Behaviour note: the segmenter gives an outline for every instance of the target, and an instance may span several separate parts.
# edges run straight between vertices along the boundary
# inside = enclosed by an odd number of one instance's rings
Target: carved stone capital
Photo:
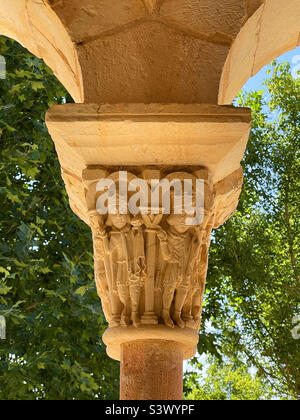
[[[235,212],[242,185],[243,174],[239,163],[242,157],[249,131],[250,119],[248,111],[231,108],[200,105],[116,104],[98,107],[91,105],[70,105],[54,108],[48,113],[47,124],[54,140],[61,164],[63,177],[73,211],[91,227],[93,236],[96,286],[109,327],[103,337],[109,355],[113,358],[120,359],[122,345],[130,341],[147,340],[169,340],[180,344],[184,358],[190,358],[195,354],[198,338],[207,270],[211,231],[223,223]],[[184,192],[189,181],[191,187],[186,196],[190,198],[193,211],[177,212],[180,201],[174,185],[175,180]],[[153,206],[152,199],[153,180],[159,182],[166,181],[172,188],[162,188]],[[99,203],[107,202],[108,214],[100,214]],[[109,186],[113,182],[115,186],[115,203],[111,198]],[[134,213],[129,205],[133,202],[138,211]],[[119,206],[116,211],[109,211],[115,204]],[[98,184],[102,180],[106,180],[107,184]],[[134,195],[143,191],[138,198]],[[198,192],[198,184],[203,187]],[[131,186],[139,186],[139,191]]]
[[[213,228],[234,212],[241,186],[242,174],[241,169],[214,186],[211,174],[206,168],[186,167],[184,171],[177,167],[175,172],[169,168],[131,167],[128,173],[122,168],[100,167],[89,167],[84,170],[82,178],[85,189],[85,198],[88,211],[86,216],[93,233],[95,268],[95,281],[109,327],[103,338],[108,348],[108,355],[119,360],[121,344],[142,339],[166,339],[180,343],[183,347],[184,358],[190,358],[195,353],[198,337],[207,269],[211,233]],[[186,225],[188,214],[176,214],[175,192],[171,188],[161,189],[159,204],[158,208],[140,208],[140,214],[120,214],[119,210],[114,214],[100,215],[96,204],[104,192],[98,189],[99,181],[105,179],[117,182],[116,196],[120,197],[120,183],[125,172],[127,176],[127,182],[134,180],[138,186],[143,180],[149,188],[149,199],[151,199],[150,184],[153,179],[160,181],[164,179],[171,184],[175,180],[183,185],[186,180],[194,181],[192,195],[195,195],[195,181],[202,180],[203,205],[200,224]],[[166,193],[170,199],[170,212],[164,213],[164,200]],[[224,199],[231,205],[230,209],[222,205]],[[133,193],[128,190],[126,199],[130,201]]]

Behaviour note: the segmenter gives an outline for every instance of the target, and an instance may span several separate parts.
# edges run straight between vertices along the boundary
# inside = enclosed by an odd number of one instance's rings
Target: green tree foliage
[[[269,400],[278,398],[277,393],[259,377],[251,375],[244,364],[238,367],[236,367],[231,364],[222,364],[210,357],[208,368],[202,365],[199,373],[190,373],[186,375],[185,387],[187,400]]]
[[[118,364],[107,357],[101,338],[105,325],[100,302],[96,294],[93,278],[93,261],[91,235],[89,229],[70,210],[54,146],[44,123],[45,113],[53,103],[62,103],[70,99],[63,88],[42,61],[34,57],[13,41],[0,36],[0,54],[5,57],[7,64],[7,79],[0,82],[0,315],[5,316],[7,327],[7,340],[0,340],[0,399],[98,399],[118,398]]]
[[[252,108],[253,119],[252,130],[244,163],[245,177],[243,190],[237,214],[215,233],[210,253],[210,262],[204,310],[204,319],[199,349],[200,353],[208,351],[220,358],[227,356],[232,357],[258,369],[258,375],[269,380],[278,392],[287,392],[300,396],[300,341],[292,337],[293,317],[300,315],[299,254],[299,185],[300,181],[299,152],[300,148],[299,125],[299,79],[292,78],[290,64],[278,64],[274,62],[269,69],[269,76],[265,83],[266,92],[254,92],[240,96],[237,101],[239,106],[247,106]]]

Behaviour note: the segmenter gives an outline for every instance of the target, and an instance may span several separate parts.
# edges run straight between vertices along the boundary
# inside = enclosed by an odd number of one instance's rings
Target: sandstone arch
[[[83,75],[85,103],[177,103],[181,104],[194,103],[204,103],[217,104],[219,85],[223,67],[233,41],[243,25],[261,4],[263,0],[197,0],[85,0],[83,5],[82,0],[51,0],[50,5],[66,28],[76,46]]]
[[[234,42],[229,53],[224,67],[220,84],[219,97],[219,105],[231,104],[237,94],[249,78],[253,76],[263,67],[271,61],[284,53],[297,47],[300,43],[300,13],[299,0],[265,0],[264,3],[244,25]]]
[[[81,71],[75,47],[63,25],[46,0],[0,0],[0,34],[7,36],[17,41],[35,55],[43,59],[66,88],[72,96],[75,102],[83,102],[83,92]]]
[[[119,2],[86,0],[83,7],[81,0],[0,0],[0,33],[15,39],[37,56],[44,59],[77,102],[101,103],[130,102],[145,102],[210,103],[229,104],[246,81],[268,62],[299,44],[299,29],[300,13],[298,0],[223,0],[222,6],[218,0],[118,0]]]

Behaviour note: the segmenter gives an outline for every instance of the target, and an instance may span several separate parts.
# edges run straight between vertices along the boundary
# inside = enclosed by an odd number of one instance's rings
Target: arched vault
[[[35,55],[40,58],[42,58],[69,92],[76,102],[83,102],[83,91],[81,71],[75,46],[72,41],[66,29],[47,1],[41,0],[0,0],[0,34],[7,36],[17,41]]]
[[[188,103],[229,104],[246,81],[263,66],[282,53],[295,47],[299,42],[300,0],[102,0],[13,0],[0,0],[0,33],[15,39],[37,56],[44,59],[77,102],[94,103]]]
[[[261,68],[282,54],[297,47],[300,43],[300,5],[299,0],[265,0],[263,4],[245,24],[236,38],[231,48],[224,67],[220,84],[219,97],[219,105],[231,104],[237,94],[250,77],[254,76]]]

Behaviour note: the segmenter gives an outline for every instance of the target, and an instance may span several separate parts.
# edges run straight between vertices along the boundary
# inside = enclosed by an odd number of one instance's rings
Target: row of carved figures
[[[95,268],[95,277],[98,293],[102,301],[103,310],[111,328],[122,326],[126,327],[132,324],[138,328],[143,322],[144,309],[142,304],[141,297],[150,291],[145,286],[149,278],[149,267],[155,267],[153,291],[153,297],[156,315],[158,322],[172,328],[176,325],[181,328],[188,327],[198,329],[200,325],[200,321],[207,268],[208,255],[212,226],[211,217],[206,216],[201,226],[186,226],[184,215],[171,215],[165,221],[163,227],[156,225],[154,230],[156,237],[155,253],[151,252],[155,261],[151,261],[148,254],[151,250],[147,249],[147,235],[149,231],[141,216],[133,217],[121,214],[109,215],[106,221],[96,212],[90,212],[90,223],[93,233]]]

